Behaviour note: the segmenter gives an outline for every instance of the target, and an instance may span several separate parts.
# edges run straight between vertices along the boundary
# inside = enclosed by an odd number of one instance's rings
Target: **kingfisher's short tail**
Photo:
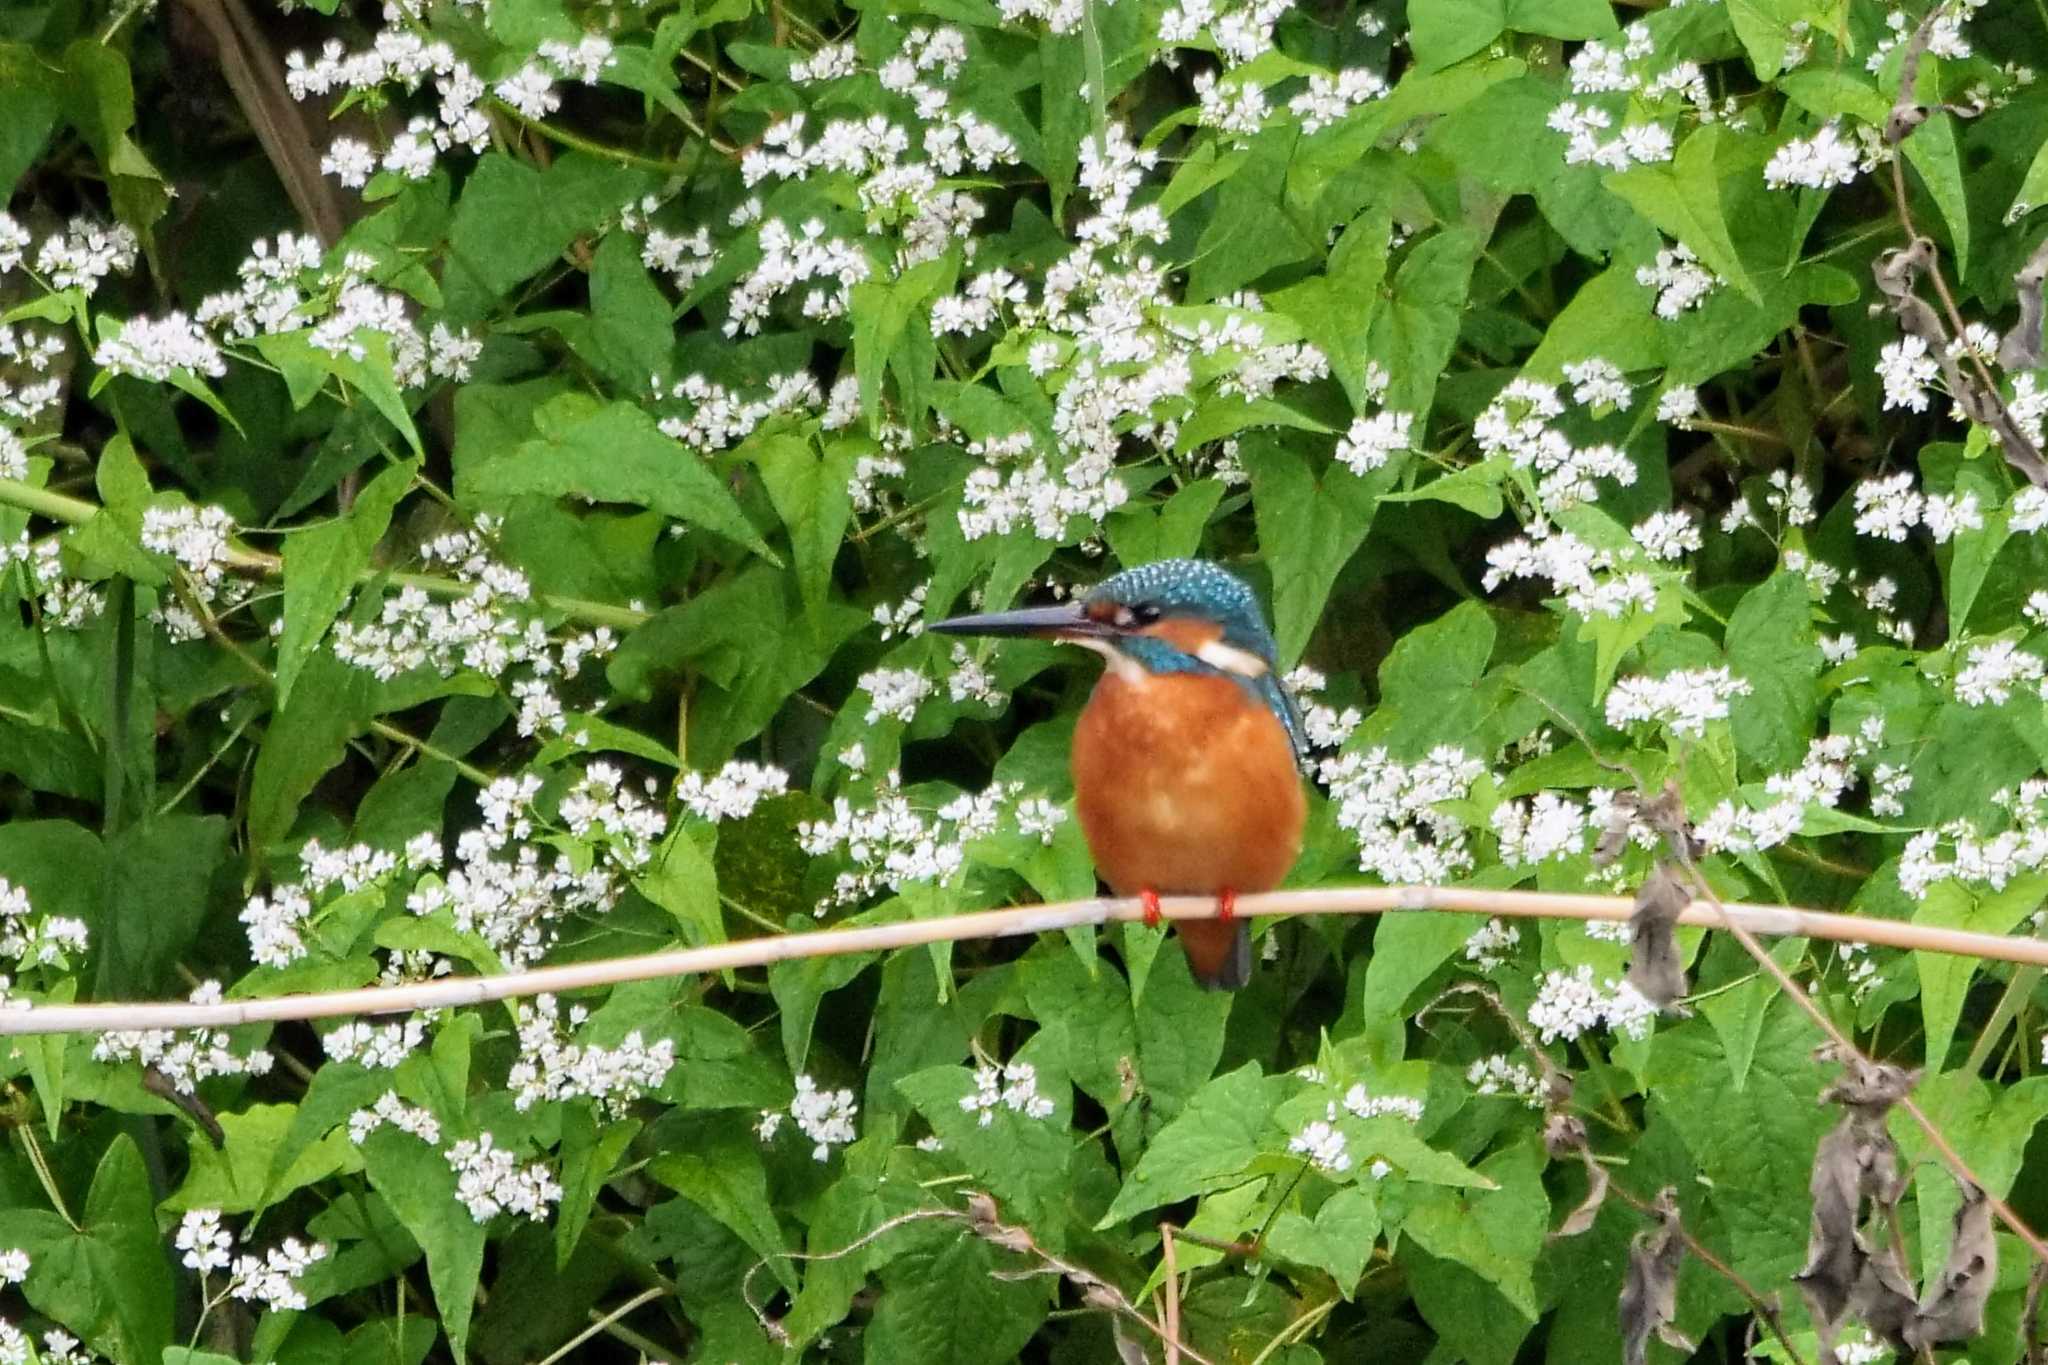
[[[1252,965],[1249,924],[1243,920],[1224,921],[1184,920],[1176,924],[1194,978],[1203,988],[1215,990],[1237,990],[1249,983]]]

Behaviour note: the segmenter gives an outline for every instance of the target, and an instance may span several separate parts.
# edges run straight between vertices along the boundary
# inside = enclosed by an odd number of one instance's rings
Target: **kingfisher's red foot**
[[[1220,921],[1230,921],[1235,918],[1236,910],[1236,893],[1234,889],[1226,888],[1218,894],[1218,905],[1217,916]]]
[[[1143,913],[1143,923],[1149,928],[1159,928],[1163,916],[1159,894],[1149,887],[1140,891],[1139,896]]]

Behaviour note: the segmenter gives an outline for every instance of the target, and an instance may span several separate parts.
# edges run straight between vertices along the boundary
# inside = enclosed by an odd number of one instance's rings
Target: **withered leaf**
[[[1555,1240],[1579,1235],[1591,1229],[1609,1191],[1610,1179],[1607,1169],[1595,1159],[1591,1151],[1581,1146],[1580,1153],[1587,1174],[1588,1192],[1582,1202],[1571,1211],[1557,1229],[1550,1234],[1550,1239]]]
[[[1895,1343],[1901,1341],[1916,1311],[1914,1288],[1897,1258],[1896,1248],[1890,1243],[1882,1243],[1874,1253],[1859,1237],[1858,1247],[1864,1261],[1850,1301],[1850,1315],[1862,1322],[1880,1338]]]
[[[1884,1124],[1889,1109],[1913,1087],[1919,1073],[1853,1056],[1845,1059],[1845,1071],[1822,1093],[1821,1102],[1841,1104],[1845,1113],[1818,1145],[1809,1184],[1812,1201],[1807,1265],[1794,1277],[1825,1340],[1830,1339],[1861,1292],[1871,1259],[1857,1234],[1866,1197],[1887,1212],[1904,1191],[1898,1151]],[[1824,1049],[1823,1059],[1835,1059],[1838,1054]]]
[[[1976,1336],[1982,1331],[1984,1308],[1997,1277],[1997,1252],[1989,1198],[1984,1191],[1963,1181],[1963,1202],[1955,1215],[1953,1244],[1941,1271],[1923,1297],[1905,1334],[1908,1344],[1917,1349]]]
[[[1639,889],[1631,922],[1633,948],[1627,979],[1643,996],[1662,1008],[1684,995],[1688,987],[1675,934],[1677,918],[1691,901],[1681,869],[1671,861],[1661,862]]]
[[[1658,1193],[1653,1207],[1659,1219],[1658,1225],[1637,1234],[1631,1243],[1628,1265],[1617,1308],[1624,1342],[1624,1365],[1645,1365],[1648,1341],[1652,1333],[1676,1348],[1689,1352],[1694,1349],[1691,1343],[1673,1329],[1677,1281],[1685,1250],[1674,1187],[1667,1187]]]

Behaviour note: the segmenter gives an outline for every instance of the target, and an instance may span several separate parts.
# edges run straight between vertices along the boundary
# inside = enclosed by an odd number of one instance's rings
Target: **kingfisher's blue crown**
[[[1196,559],[1172,559],[1140,565],[1105,580],[1087,593],[1086,603],[1106,602],[1136,609],[1150,606],[1162,615],[1191,617],[1220,625],[1225,643],[1256,654],[1271,667],[1277,666],[1276,645],[1252,590],[1238,577],[1210,562]]]

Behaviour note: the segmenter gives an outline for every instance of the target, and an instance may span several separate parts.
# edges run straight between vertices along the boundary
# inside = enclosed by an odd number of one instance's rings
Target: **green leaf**
[[[591,1103],[577,1102],[565,1106],[562,1124],[561,1161],[562,1196],[555,1217],[556,1270],[566,1268],[588,1222],[595,1202],[622,1155],[640,1129],[639,1121],[630,1117],[606,1122],[600,1128]]]
[[[1298,321],[1309,339],[1325,354],[1354,411],[1363,413],[1368,405],[1366,376],[1371,356],[1368,344],[1387,270],[1391,222],[1389,211],[1383,206],[1364,211],[1347,226],[1330,252],[1325,271],[1267,296],[1269,307]]]
[[[1371,353],[1392,375],[1385,407],[1415,414],[1419,422],[1426,418],[1454,347],[1471,285],[1473,266],[1484,243],[1470,227],[1446,227],[1414,247],[1395,274],[1390,300],[1373,319]]]
[[[286,535],[283,545],[285,591],[284,622],[278,645],[275,668],[278,704],[284,706],[298,677],[313,651],[319,646],[389,526],[393,511],[413,485],[414,469],[395,463],[371,480],[341,517]]]
[[[1477,1169],[1494,1187],[1474,1192],[1447,1187],[1417,1187],[1414,1200],[1401,1219],[1401,1231],[1436,1256],[1466,1265],[1495,1287],[1516,1310],[1533,1323],[1539,1312],[1532,1275],[1548,1231],[1550,1206],[1541,1181],[1541,1159],[1533,1143],[1524,1141],[1492,1154]]]
[[[15,1207],[0,1212],[0,1243],[29,1252],[31,1268],[22,1289],[30,1305],[79,1337],[97,1353],[115,1360],[158,1360],[171,1343],[173,1292],[169,1263],[157,1231],[147,1169],[133,1140],[125,1132],[115,1137],[98,1162],[77,1228],[57,1215],[39,1208]]]
[[[97,913],[88,920],[99,959],[96,993],[106,998],[146,998],[170,991],[174,966],[191,947],[210,903],[213,878],[224,862],[231,827],[222,816],[173,815],[150,819],[125,829],[105,846],[103,897]]]
[[[566,394],[542,404],[534,413],[535,436],[515,448],[457,467],[457,492],[464,496],[499,497],[520,494],[566,496],[645,507],[743,544],[779,567],[781,562],[765,544],[732,496],[700,456],[660,431],[654,418],[638,405],[626,402],[605,403],[581,394]]]
[[[367,1178],[425,1254],[434,1304],[458,1365],[465,1360],[482,1265],[486,1231],[457,1199],[458,1179],[441,1150],[386,1123],[369,1133],[361,1145]]]
[[[766,1176],[750,1116],[734,1113],[692,1115],[689,1124],[677,1126],[688,1133],[689,1143],[685,1149],[666,1151],[649,1162],[645,1170],[650,1177],[694,1203],[731,1230],[768,1264],[768,1272],[792,1289],[797,1281],[785,1251],[789,1249],[769,1197]]]
[[[821,623],[831,586],[834,565],[852,515],[848,486],[855,460],[845,452],[821,457],[814,452],[810,441],[790,434],[777,434],[746,446],[789,536],[798,587],[814,626]]]
[[[1380,1212],[1370,1190],[1354,1184],[1337,1190],[1317,1208],[1312,1219],[1297,1211],[1286,1209],[1275,1218],[1266,1245],[1274,1255],[1327,1271],[1335,1281],[1341,1293],[1349,1298],[1374,1250],[1381,1230]]]
[[[1288,1076],[1265,1077],[1256,1064],[1248,1064],[1207,1083],[1190,1098],[1182,1112],[1156,1134],[1096,1228],[1105,1229],[1147,1210],[1247,1180],[1246,1168],[1267,1147],[1269,1120],[1283,1096],[1298,1083]]]
[[[1458,956],[1473,932],[1484,924],[1483,916],[1425,913],[1380,915],[1374,927],[1371,956],[1367,961],[1360,1009],[1368,1020],[1403,1018],[1411,995],[1445,963]]]
[[[1074,1154],[1070,1086],[1063,1072],[1049,1064],[1057,1060],[1054,1042],[1043,1031],[1010,1060],[1037,1067],[1037,1093],[1054,1104],[1054,1113],[1040,1119],[997,1105],[981,1123],[982,1111],[963,1110],[961,1101],[977,1094],[973,1073],[960,1066],[943,1066],[920,1071],[898,1080],[897,1087],[927,1119],[951,1156],[1015,1218],[1059,1241],[1071,1192],[1067,1171]]]
[[[1811,610],[1804,576],[1785,568],[1746,593],[1730,617],[1725,634],[1730,671],[1750,683],[1751,693],[1730,700],[1730,718],[1739,756],[1760,773],[1797,767],[1814,732],[1819,705],[1817,681],[1823,664],[1811,621]]]
[[[296,687],[292,701],[273,715],[257,754],[249,790],[249,831],[253,854],[259,855],[288,832],[299,813],[300,803],[346,752],[348,743],[367,726],[370,715],[371,675],[345,664],[329,652],[316,652],[302,671],[303,686]]]
[[[1370,529],[1379,493],[1391,485],[1395,470],[1389,465],[1362,477],[1333,464],[1318,478],[1307,458],[1268,433],[1256,433],[1244,439],[1240,455],[1252,482],[1254,512],[1263,559],[1272,573],[1274,622],[1280,662],[1284,670],[1298,661],[1320,619],[1332,586]]]
[[[694,947],[726,941],[718,876],[710,858],[701,850],[685,825],[679,821],[675,824],[647,867],[633,878],[636,889],[675,918],[687,944]]]
[[[480,157],[464,185],[449,231],[445,286],[451,314],[464,321],[481,316],[488,305],[558,259],[573,240],[654,186],[652,174],[576,152],[565,153],[544,171],[496,150]]]
[[[1131,566],[1163,559],[1194,556],[1199,551],[1205,529],[1223,497],[1223,484],[1213,480],[1199,480],[1177,489],[1162,505],[1129,504],[1110,514],[1104,532],[1120,564]]]
[[[256,1105],[242,1111],[217,1115],[225,1140],[221,1149],[203,1141],[190,1143],[191,1165],[182,1184],[165,1200],[165,1207],[178,1210],[216,1208],[229,1213],[256,1212],[286,1194],[358,1165],[360,1158],[346,1131],[336,1128],[315,1144],[299,1148],[281,1173],[273,1177],[272,1168],[298,1116],[298,1105]]]
[[[1409,37],[1420,70],[1435,72],[1484,50],[1505,32],[1513,31],[1566,39],[1598,38],[1612,35],[1617,28],[1611,7],[1593,0],[1432,0],[1416,8]]]
[[[1979,897],[1954,880],[1939,881],[1930,886],[1913,914],[1913,923],[1934,928],[1957,929],[1999,935],[2009,933],[2039,907],[2048,890],[2048,873],[2030,873],[2016,878],[2002,890]],[[1920,981],[1921,1006],[1926,1032],[1925,1055],[1934,1069],[1945,1067],[1969,985],[1981,964],[1978,959],[1963,955],[1916,950],[1913,954]]]
[[[1813,1030],[1802,1012],[1787,1008],[1767,1012],[1745,1083],[1738,1088],[1716,1032],[1702,1020],[1658,1031],[1644,1082],[1651,1113],[1645,1148],[1676,1134],[1697,1164],[1700,1186],[1726,1234],[1732,1264],[1763,1279],[1788,1277],[1804,1265],[1810,1204],[1785,1192],[1805,1190],[1818,1138],[1835,1118],[1815,1103],[1825,1075],[1812,1061]]]
[[[872,1319],[864,1334],[863,1359],[871,1365],[896,1365],[900,1362],[943,1361],[960,1365],[1002,1365],[1015,1359],[1037,1330],[1049,1306],[1043,1289],[1028,1281],[1006,1278],[1014,1259],[1001,1256],[985,1241],[950,1227],[914,1231],[917,1248],[896,1257],[882,1272],[882,1287]]]
[[[1761,294],[1745,268],[1731,238],[1721,192],[1722,173],[1717,161],[1730,134],[1717,124],[1705,124],[1693,132],[1679,148],[1671,167],[1642,166],[1607,176],[1606,185],[1664,233],[1691,248],[1700,261],[1750,299],[1761,301]]]
[[[1970,218],[1961,150],[1958,144],[1953,116],[1938,108],[1902,144],[1907,163],[1920,175],[1923,184],[1949,231],[1957,276],[1968,276],[1971,241]],[[1922,90],[1939,90],[1934,81],[1936,59],[1923,61]]]

